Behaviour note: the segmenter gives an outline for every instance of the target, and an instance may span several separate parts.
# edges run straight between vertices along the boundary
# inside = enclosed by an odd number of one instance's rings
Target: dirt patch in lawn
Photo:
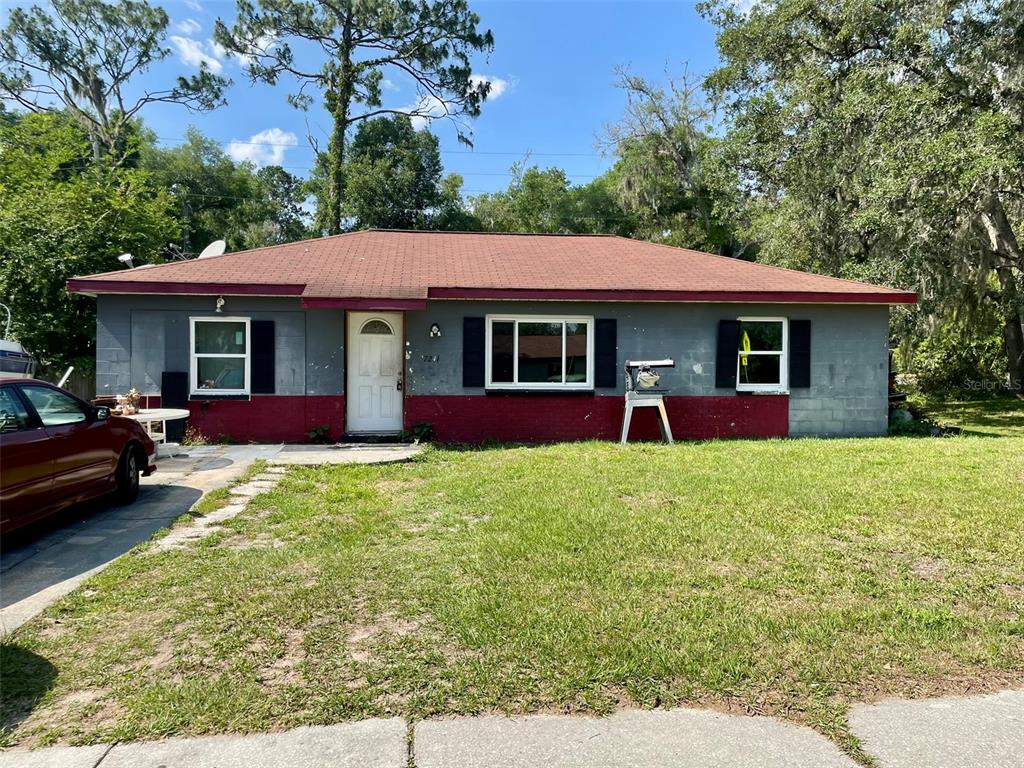
[[[423,625],[419,622],[407,620],[388,615],[384,615],[371,623],[350,625],[346,638],[350,657],[357,662],[364,663],[373,660],[373,646],[382,639],[400,637],[411,635]]]
[[[218,547],[236,550],[263,549],[277,549],[286,546],[286,542],[268,533],[261,533],[254,536],[249,536],[242,534],[236,534],[225,538],[218,543]]]
[[[283,647],[281,654],[270,664],[262,668],[258,674],[260,682],[265,686],[274,687],[300,684],[302,680],[301,667],[307,658],[304,643],[306,631],[292,628],[286,631],[282,637]]]
[[[46,745],[52,733],[65,731],[69,723],[74,723],[76,730],[99,731],[112,728],[125,713],[124,708],[113,698],[110,690],[105,688],[97,688],[73,691],[58,698],[50,705],[32,712],[21,724],[20,728],[26,734],[26,738],[18,745],[30,748]]]
[[[850,687],[845,693],[850,700],[869,703],[883,699],[895,697],[913,699],[947,696],[962,696],[983,694],[1024,687],[1024,669],[1012,670],[984,669],[960,667],[946,660],[942,666],[954,668],[943,674],[933,676],[909,674],[902,670],[893,670],[884,676],[868,679]]]
[[[154,655],[147,660],[147,666],[150,671],[157,671],[170,666],[174,659],[175,642],[173,636],[165,636],[157,645]]]
[[[933,581],[943,579],[946,573],[946,563],[939,558],[923,557],[914,561],[910,566],[913,573],[920,578],[929,581]]]

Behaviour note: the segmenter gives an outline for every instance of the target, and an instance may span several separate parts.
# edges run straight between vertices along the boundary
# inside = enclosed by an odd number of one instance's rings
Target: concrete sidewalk
[[[187,512],[210,491],[227,486],[238,479],[258,459],[274,465],[306,465],[404,462],[419,452],[420,446],[401,444],[344,444],[335,446],[289,445],[200,446],[182,447],[179,456],[158,459],[158,472],[142,481],[139,497],[134,504],[121,506],[99,502],[87,504],[34,526],[34,531],[9,536],[23,541],[0,552],[0,635],[10,633],[128,551],[151,538],[153,534]]]
[[[621,711],[606,718],[539,715],[511,718],[493,716],[425,721],[412,725],[401,719],[370,720],[323,727],[303,727],[285,733],[170,739],[164,741],[0,753],[0,768],[266,768],[282,766],[294,768],[630,768],[855,768],[858,764],[827,739],[811,729],[765,717],[746,717],[694,709]],[[987,696],[909,701],[894,700],[852,708],[850,724],[880,767],[1019,768],[1024,762],[1024,691],[1009,691]]]

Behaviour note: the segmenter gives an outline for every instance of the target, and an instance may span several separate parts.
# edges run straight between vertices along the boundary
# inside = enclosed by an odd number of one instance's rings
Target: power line
[[[536,152],[531,150],[509,151],[477,150],[455,150],[439,149],[442,154],[470,155],[483,156],[519,156],[542,157],[579,157],[602,158],[607,156],[600,153],[565,152]],[[247,146],[284,147],[291,149],[314,150],[310,145],[297,143],[232,140],[223,140],[203,137],[220,145],[229,145],[233,144]],[[183,145],[188,139],[184,137],[177,138],[171,137],[157,137],[158,142],[176,142]]]

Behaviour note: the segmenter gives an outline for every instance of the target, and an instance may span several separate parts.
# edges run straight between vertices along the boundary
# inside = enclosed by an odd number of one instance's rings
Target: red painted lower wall
[[[307,434],[316,426],[329,425],[331,438],[340,439],[344,431],[345,407],[345,396],[299,396],[255,395],[249,400],[225,400],[193,401],[189,403],[190,418],[187,423],[209,440],[227,437],[233,442],[275,442],[304,443],[309,442]],[[160,396],[145,396],[141,407],[159,408]]]
[[[405,398],[405,426],[410,429],[417,423],[430,422],[438,442],[476,443],[491,440],[502,442],[546,442],[589,439],[618,440],[621,428],[624,406],[623,396],[549,395],[480,395],[472,396],[410,396]],[[235,442],[308,442],[307,433],[319,425],[329,425],[331,437],[338,440],[344,432],[345,396],[299,396],[257,395],[248,400],[190,401],[190,424],[210,440],[226,437]],[[749,396],[666,396],[666,407],[674,437],[678,439],[706,439],[726,437],[785,437],[788,433],[788,397],[784,395]],[[635,409],[630,439],[659,439],[654,408]],[[142,407],[159,407],[159,397],[149,397]]]
[[[475,396],[410,396],[405,399],[405,422],[408,429],[417,423],[428,422],[433,426],[436,439],[442,442],[476,443],[486,440],[505,442],[542,442],[589,439],[619,439],[625,402],[622,396],[536,395],[479,395]],[[736,396],[666,396],[666,407],[674,437],[680,439],[707,439],[725,437],[784,437],[788,435],[788,396],[782,395]],[[654,408],[634,409],[630,439],[656,439],[660,438]]]

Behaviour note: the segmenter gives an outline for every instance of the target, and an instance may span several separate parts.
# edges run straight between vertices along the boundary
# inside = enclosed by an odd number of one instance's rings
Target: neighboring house
[[[617,237],[417,232],[372,230],[266,248],[71,279],[68,290],[97,297],[97,393],[119,394],[133,386],[169,406],[188,404],[192,424],[208,437],[226,435],[238,441],[302,441],[313,427],[329,425],[332,435],[391,434],[428,422],[440,441],[539,441],[618,437],[624,405],[624,361],[672,357],[676,365],[661,376],[673,433],[690,438],[807,435],[879,435],[886,432],[890,305],[916,301],[911,293]],[[656,435],[652,413],[637,413],[632,436]]]

